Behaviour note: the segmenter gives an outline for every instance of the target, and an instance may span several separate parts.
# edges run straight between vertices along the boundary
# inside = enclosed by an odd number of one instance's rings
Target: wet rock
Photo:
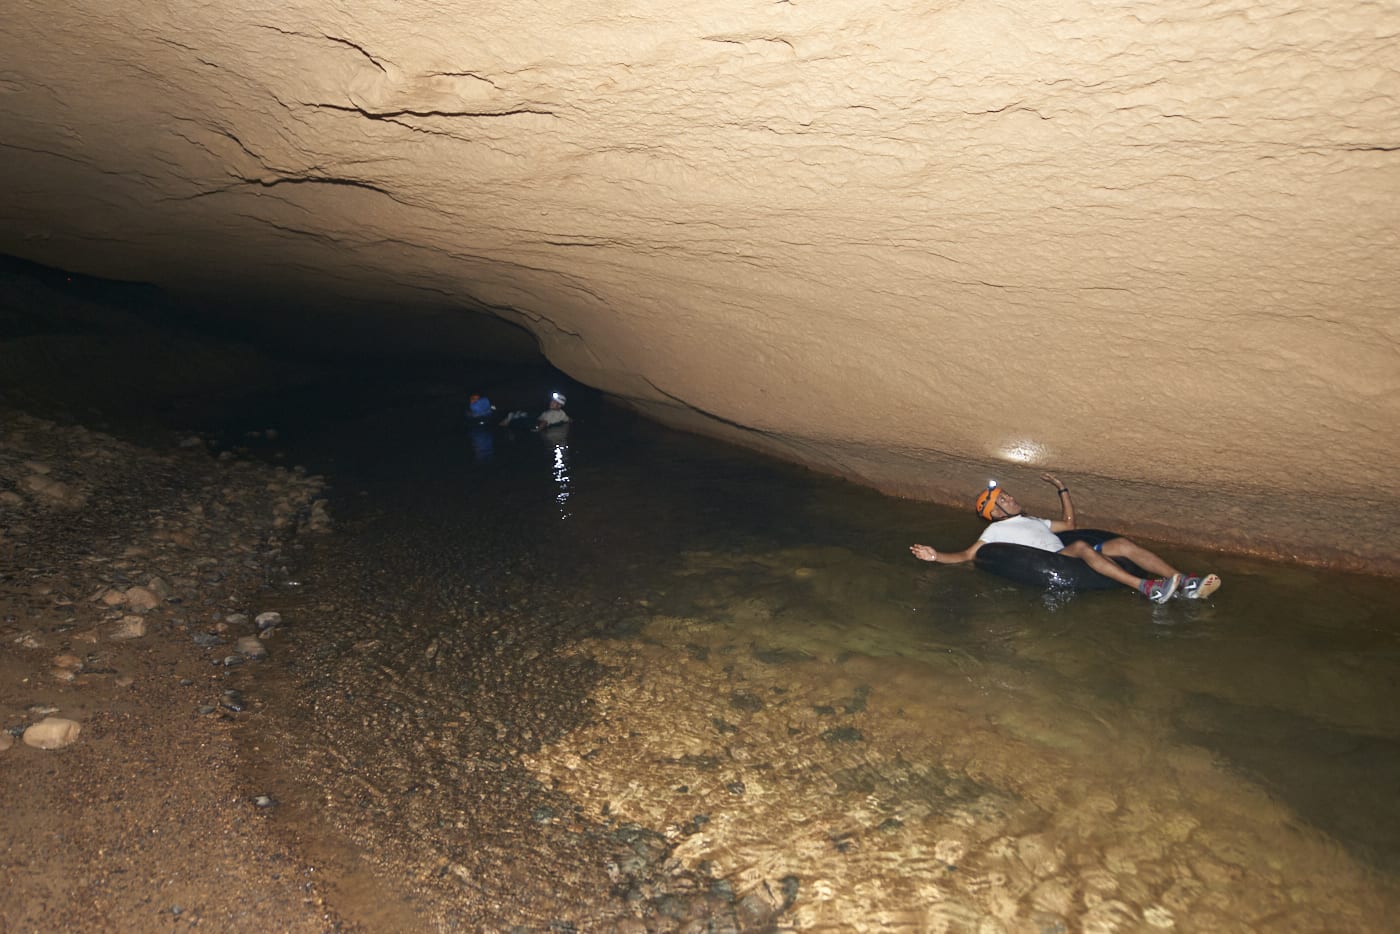
[[[814,660],[815,656],[804,651],[776,648],[769,648],[761,649],[755,648],[752,653],[755,659],[767,665],[784,665]]]
[[[68,746],[76,740],[81,731],[81,726],[78,722],[64,718],[49,716],[27,728],[23,735],[23,741],[26,745],[36,748],[50,750]]]
[[[128,607],[138,612],[146,612],[160,605],[161,600],[149,587],[137,586],[125,591],[124,600]]]
[[[258,614],[255,619],[255,624],[258,630],[260,631],[276,627],[282,623],[282,618],[280,613],[275,611],[267,611]]]
[[[14,744],[14,738],[9,732],[0,731],[0,753],[7,750]]]
[[[110,634],[109,638],[118,641],[128,640],[143,637],[146,633],[146,623],[142,617],[134,615],[127,615],[122,618]]]
[[[207,648],[217,646],[221,644],[223,640],[220,636],[214,633],[204,632],[197,632],[192,634],[191,638],[196,645]]]
[[[327,511],[328,504],[325,499],[317,499],[312,503],[310,516],[305,526],[308,531],[315,532],[323,532],[331,529],[332,521]]]
[[[743,691],[735,691],[730,694],[730,706],[735,709],[748,712],[758,712],[764,709],[765,705],[762,699],[751,693]]]
[[[61,481],[39,474],[35,474],[24,478],[20,482],[21,488],[32,494],[38,499],[50,505],[72,510],[80,509],[87,503],[87,494]]]
[[[870,687],[866,685],[861,685],[855,692],[851,700],[843,703],[842,708],[846,714],[851,714],[863,712],[866,708],[870,692]]]
[[[743,930],[768,928],[795,901],[799,888],[799,880],[792,875],[778,880],[764,880],[753,890],[739,899],[735,907],[736,919]]]
[[[863,741],[864,737],[860,730],[849,726],[827,729],[821,734],[821,738],[828,743],[846,743]]]
[[[1030,917],[1031,929],[1039,934],[1068,934],[1070,928],[1065,918],[1049,912],[1037,911],[1032,913]]]
[[[250,659],[265,659],[268,655],[268,650],[257,636],[240,636],[235,645],[235,651]]]

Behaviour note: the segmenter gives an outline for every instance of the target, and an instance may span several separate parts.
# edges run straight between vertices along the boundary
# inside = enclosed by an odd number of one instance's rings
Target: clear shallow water
[[[1400,584],[1162,549],[1178,566],[1218,571],[1227,583],[1213,601],[1154,607],[1130,592],[1048,597],[962,567],[928,567],[907,554],[914,540],[960,548],[977,535],[975,516],[880,495],[647,424],[580,396],[570,408],[579,422],[563,437],[490,435],[490,452],[459,422],[460,398],[404,395],[381,406],[352,406],[314,432],[290,419],[278,444],[332,482],[336,538],[315,550],[280,600],[289,624],[278,677],[263,679],[270,702],[249,732],[250,757],[288,805],[281,820],[324,843],[347,893],[373,880],[378,923],[388,930],[406,918],[436,928],[612,929],[643,915],[656,930],[716,916],[735,927],[940,930],[1383,930],[1399,908],[1400,811],[1392,792],[1400,783]],[[1092,525],[1093,490],[1082,490],[1079,505]]]

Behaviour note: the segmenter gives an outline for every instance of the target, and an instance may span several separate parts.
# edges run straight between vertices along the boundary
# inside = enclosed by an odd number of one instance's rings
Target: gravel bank
[[[196,437],[153,451],[103,434],[0,409],[0,768],[5,788],[0,844],[6,855],[0,929],[8,931],[149,931],[197,928],[231,932],[347,930],[322,898],[315,867],[300,855],[296,841],[273,836],[266,822],[270,802],[241,779],[233,734],[242,707],[241,690],[255,674],[260,647],[277,651],[277,626],[257,623],[260,596],[279,584],[283,558],[299,539],[327,526],[319,478],[212,454]]]

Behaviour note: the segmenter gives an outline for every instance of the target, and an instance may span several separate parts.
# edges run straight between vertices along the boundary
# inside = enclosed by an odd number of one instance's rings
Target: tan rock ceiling
[[[403,316],[443,306],[490,310],[529,326],[558,367],[665,420],[748,443],[903,494],[953,499],[994,470],[1021,482],[1049,466],[1092,487],[1080,507],[1098,521],[1178,540],[1400,570],[1400,106],[1400,8],[1392,3],[898,3],[720,0],[704,4],[410,1],[185,3],[9,0],[0,34],[0,251],[89,273],[256,296],[297,293]]]

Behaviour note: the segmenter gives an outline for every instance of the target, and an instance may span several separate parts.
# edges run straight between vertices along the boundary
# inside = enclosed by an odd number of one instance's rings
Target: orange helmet
[[[1001,490],[998,486],[992,485],[980,493],[976,499],[975,510],[980,517],[990,521],[992,517],[991,513],[996,506]]]

